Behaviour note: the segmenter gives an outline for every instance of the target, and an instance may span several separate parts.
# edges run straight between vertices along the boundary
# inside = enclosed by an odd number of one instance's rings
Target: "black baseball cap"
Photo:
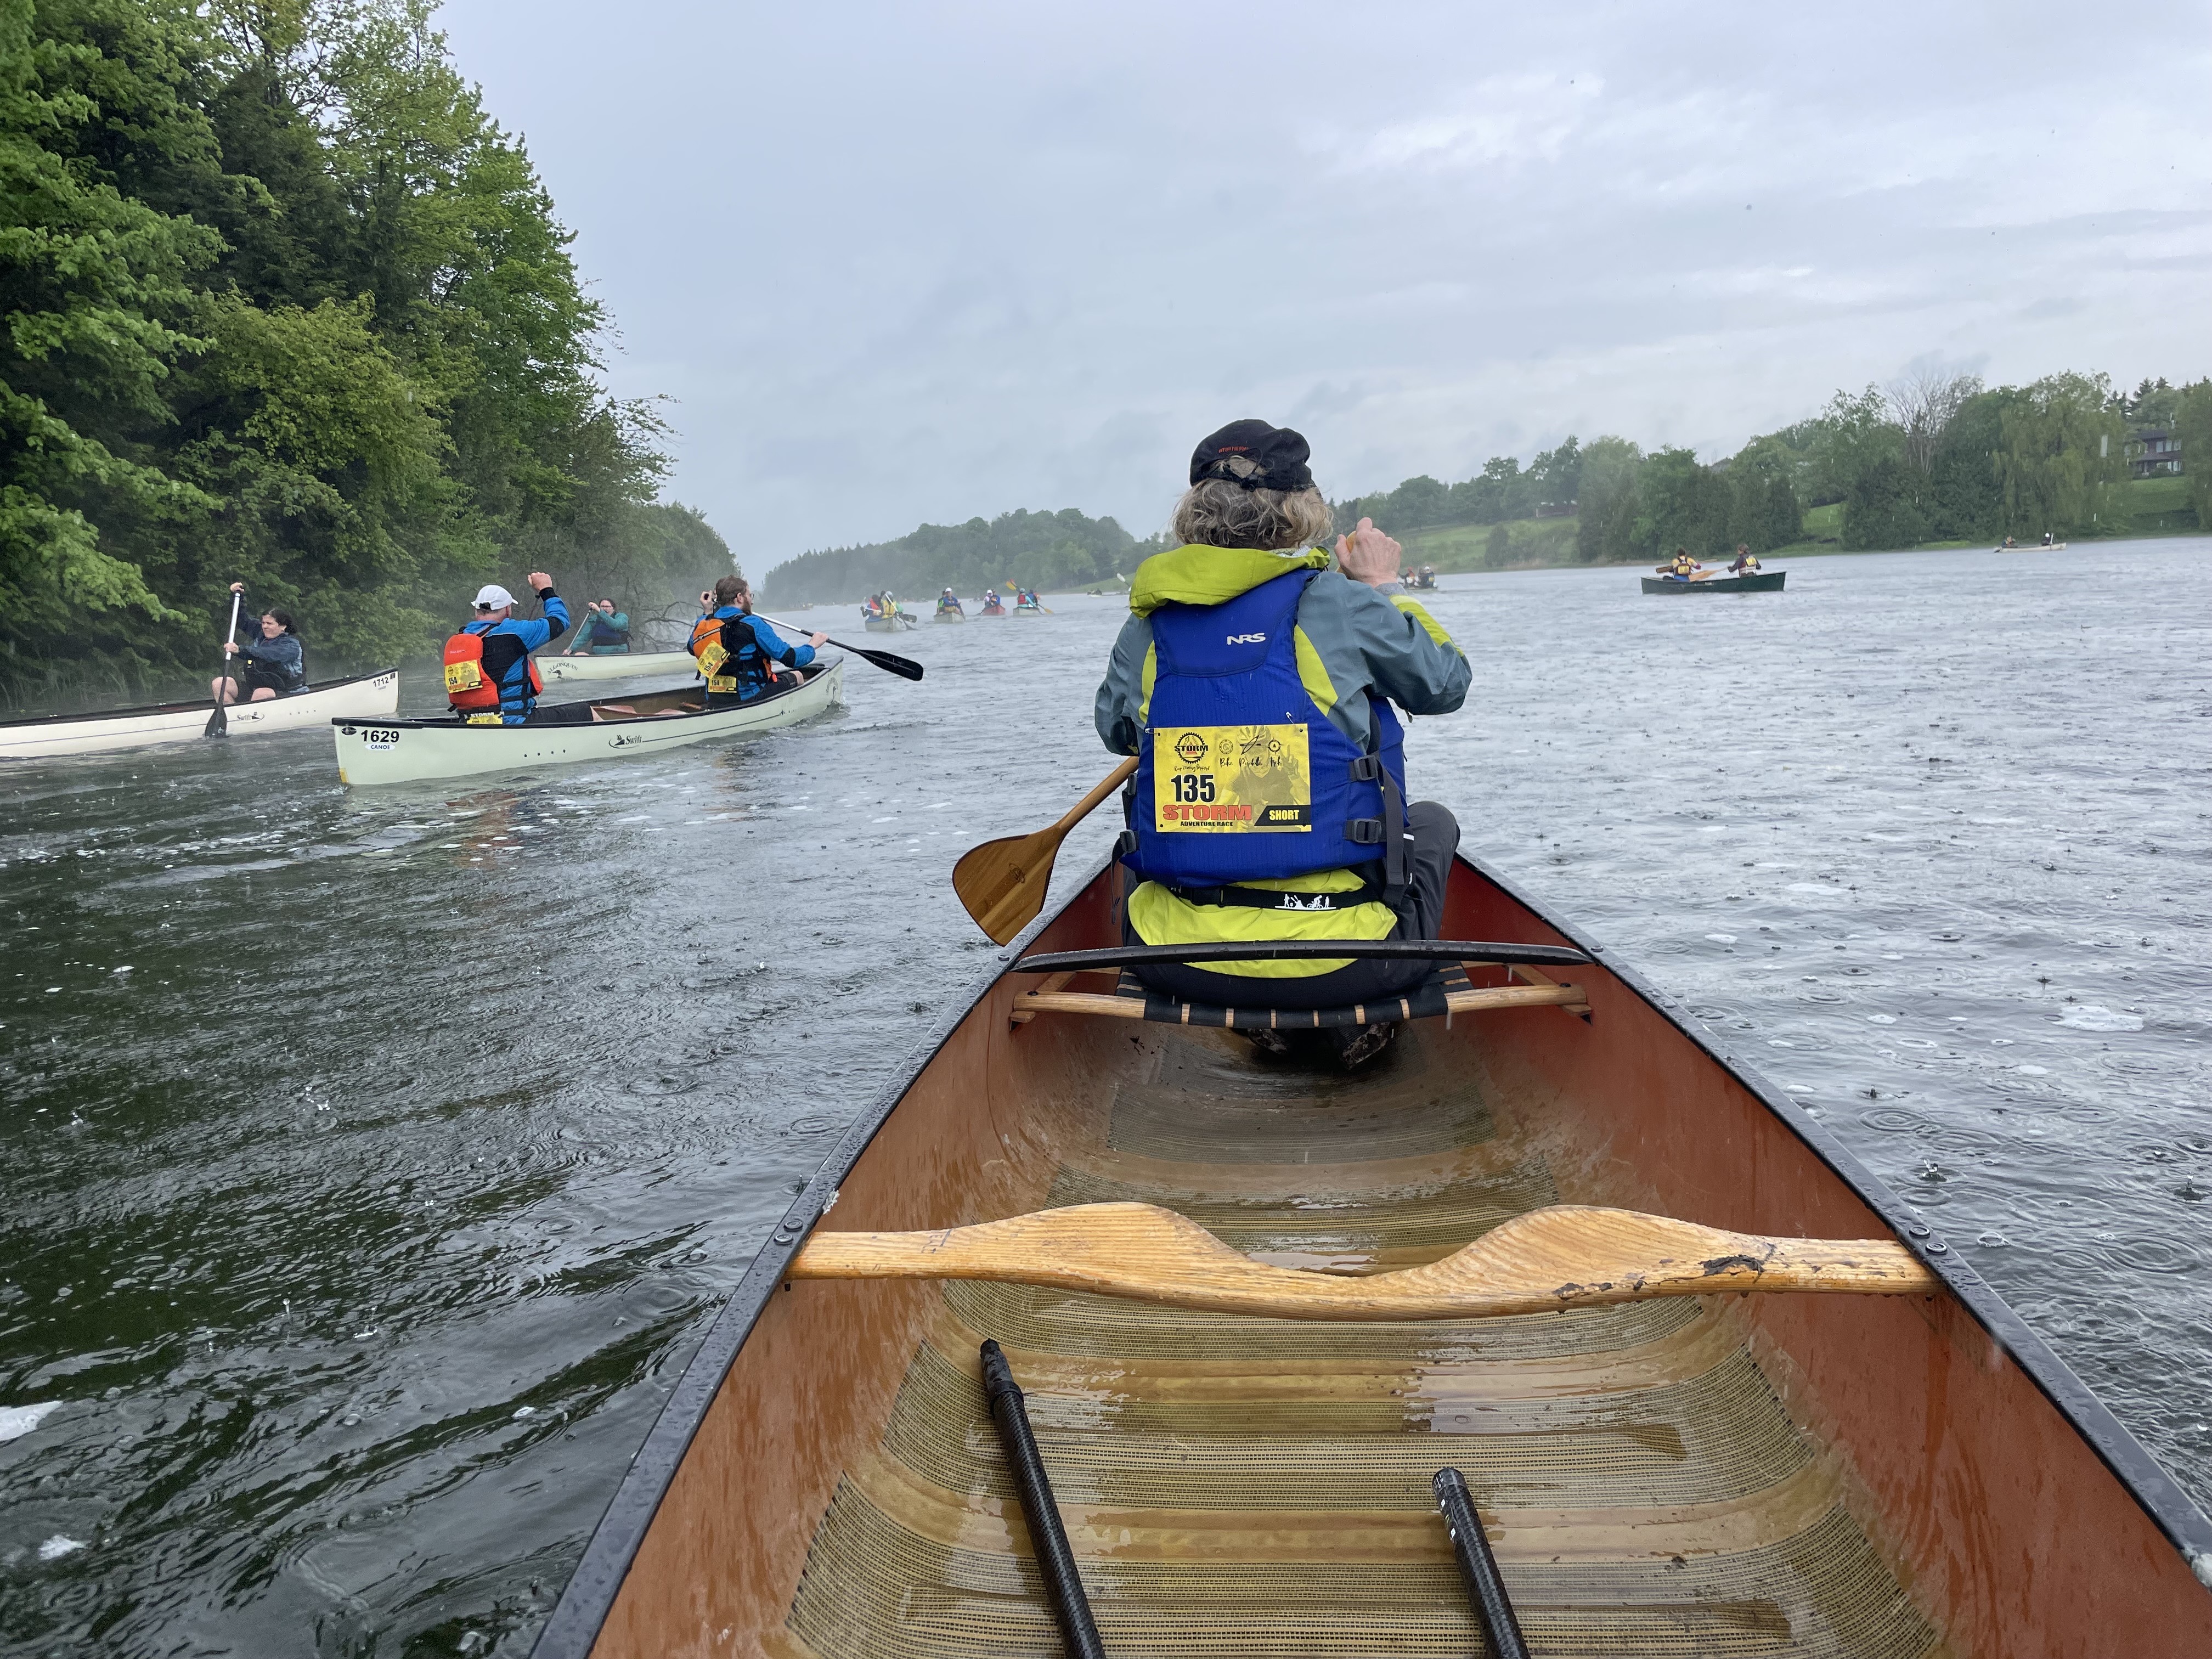
[[[1308,464],[1310,453],[1307,441],[1294,430],[1276,428],[1255,418],[1233,422],[1200,442],[1191,458],[1189,481],[1193,486],[1214,477],[1235,483],[1247,489],[1265,489],[1289,492],[1303,491],[1315,487]],[[1233,459],[1249,461],[1259,470],[1241,477],[1226,464]]]

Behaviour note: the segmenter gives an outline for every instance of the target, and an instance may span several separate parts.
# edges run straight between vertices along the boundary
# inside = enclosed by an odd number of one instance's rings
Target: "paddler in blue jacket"
[[[483,678],[496,690],[496,720],[503,725],[586,723],[592,719],[588,705],[578,703],[539,709],[536,702],[540,684],[529,654],[568,629],[570,620],[565,602],[556,593],[549,574],[532,572],[527,580],[544,605],[543,619],[515,618],[515,598],[500,584],[487,584],[476,595],[473,617],[447,644],[448,696],[457,711],[472,721],[493,719],[485,691],[456,688],[455,666],[463,653],[458,647],[469,637],[481,638],[479,668]]]
[[[1399,580],[1401,547],[1366,520],[1336,543],[1336,568],[1317,543],[1331,528],[1331,510],[1314,483],[1304,437],[1250,419],[1226,427],[1198,446],[1172,524],[1182,545],[1146,560],[1131,582],[1130,609],[1096,701],[1096,727],[1109,750],[1140,760],[1129,799],[1125,860],[1135,878],[1126,908],[1125,937],[1146,943],[1436,937],[1459,828],[1443,805],[1406,799],[1401,724],[1392,702],[1419,716],[1448,714],[1462,707],[1472,678],[1467,657]],[[1180,999],[1234,1007],[1331,1008],[1399,994],[1421,982],[1433,964],[1339,958],[1243,962],[1139,969],[1148,985]]]
[[[711,591],[700,597],[713,607],[695,623],[689,646],[707,685],[706,706],[711,709],[756,700],[769,690],[779,666],[797,670],[813,663],[817,648],[826,642],[826,635],[817,632],[806,642],[794,646],[784,641],[769,623],[751,615],[752,596],[746,578],[734,574],[720,578]]]

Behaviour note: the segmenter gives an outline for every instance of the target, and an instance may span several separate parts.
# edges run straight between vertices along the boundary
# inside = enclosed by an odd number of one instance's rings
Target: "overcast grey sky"
[[[674,397],[678,497],[703,507],[752,571],[801,551],[1023,507],[1110,513],[1139,535],[1163,525],[1198,436],[1249,414],[1304,430],[1322,486],[1340,497],[1423,472],[1455,480],[1496,453],[1529,456],[1569,433],[1691,445],[1708,459],[1925,356],[2012,382],[2068,368],[2184,379],[2212,372],[2212,3],[2136,10],[2078,4],[1632,5],[746,5],[685,0],[450,0],[442,23],[497,119],[524,136],[621,336],[609,370],[617,392]]]

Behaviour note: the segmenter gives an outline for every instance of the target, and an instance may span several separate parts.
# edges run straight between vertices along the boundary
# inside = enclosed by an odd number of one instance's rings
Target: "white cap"
[[[477,609],[496,609],[513,606],[515,603],[514,597],[505,587],[495,584],[489,584],[482,587],[476,597],[475,605]]]

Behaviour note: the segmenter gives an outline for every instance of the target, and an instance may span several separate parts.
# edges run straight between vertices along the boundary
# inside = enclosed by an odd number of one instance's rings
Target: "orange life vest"
[[[477,631],[466,629],[448,637],[444,652],[444,678],[450,706],[473,723],[499,723],[503,717],[500,676],[487,672],[483,662],[485,641],[491,630]],[[525,654],[530,696],[533,698],[543,694],[543,681],[537,662]]]
[[[687,647],[696,659],[709,693],[731,694],[742,690],[741,678],[751,677],[764,684],[774,678],[775,668],[750,629],[749,613],[739,612],[726,617],[720,613],[723,607],[696,619]],[[745,638],[751,640],[755,667],[742,670],[740,662],[732,656],[724,642],[724,625],[732,622],[745,624],[738,648],[743,653]]]

